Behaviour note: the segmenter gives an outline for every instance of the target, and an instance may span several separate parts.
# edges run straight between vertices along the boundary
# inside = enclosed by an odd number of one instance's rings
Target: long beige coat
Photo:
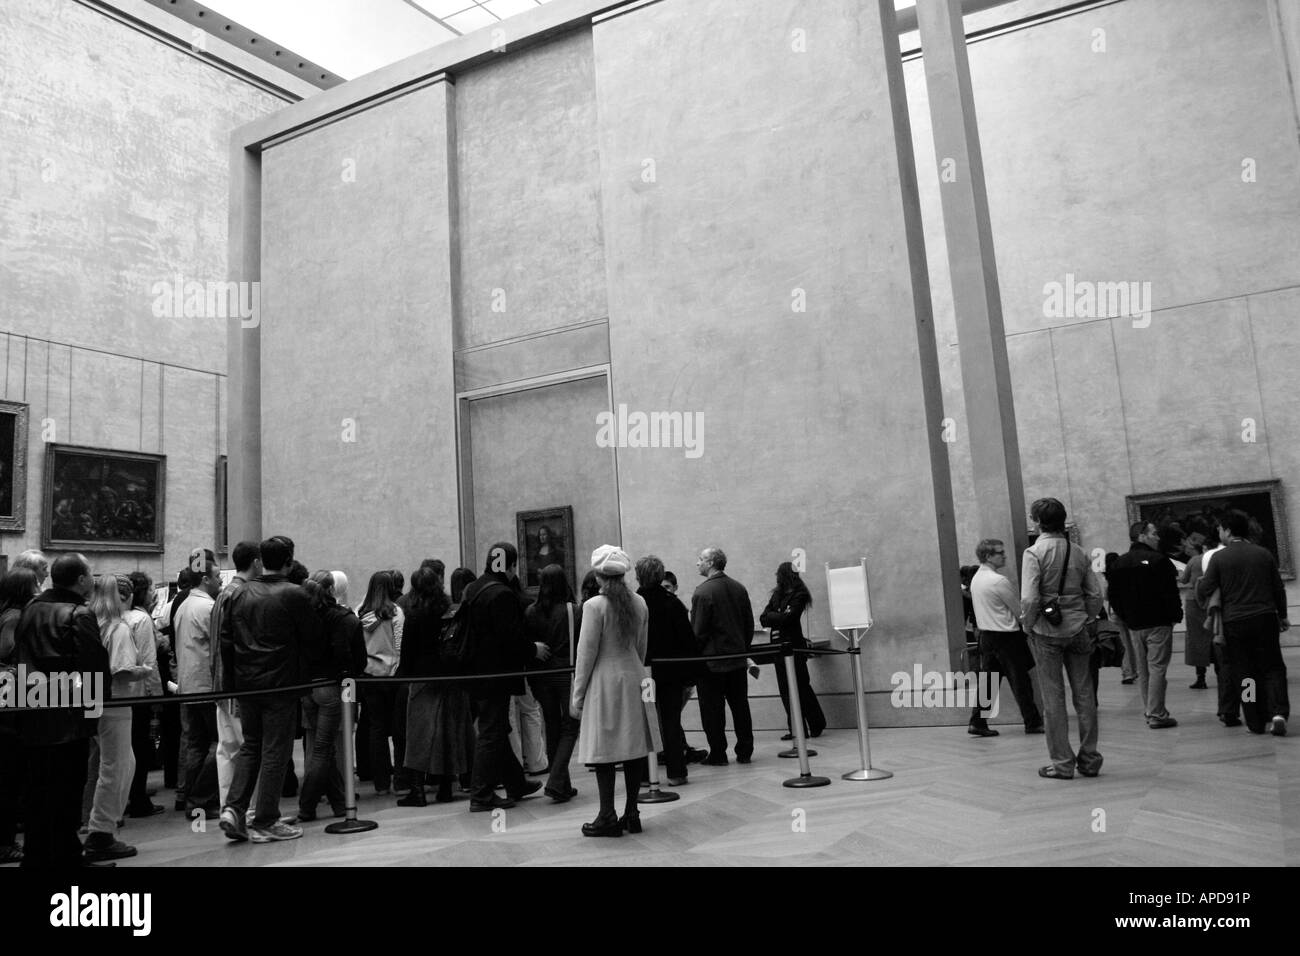
[[[648,640],[648,611],[644,600],[634,593],[632,597],[636,608],[637,622],[633,634],[621,634],[616,631],[608,599],[602,595],[591,598],[583,605],[581,630],[578,643],[571,708],[582,713],[577,758],[583,764],[613,763],[645,757],[654,746],[643,698],[643,682],[649,675],[644,663]]]

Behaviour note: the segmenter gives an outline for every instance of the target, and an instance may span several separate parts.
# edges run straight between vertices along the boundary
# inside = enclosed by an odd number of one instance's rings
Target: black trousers
[[[655,698],[664,748],[664,763],[667,776],[674,778],[687,778],[681,715],[683,710],[681,702],[686,689],[679,676],[662,674],[655,676]]]
[[[794,660],[797,688],[805,726],[805,733],[820,734],[825,728],[827,722],[810,682],[807,656],[796,654]],[[784,658],[777,657],[775,661],[776,674],[780,696],[787,715],[787,728],[789,733],[793,734],[794,730],[790,706],[788,681]],[[808,646],[806,641],[802,646]]]
[[[83,847],[78,835],[81,818],[82,795],[86,784],[90,741],[82,739],[60,745],[24,747],[23,759],[28,773],[24,806],[25,834],[23,868],[77,867],[81,864]]]
[[[153,766],[155,755],[154,744],[150,733],[152,717],[153,705],[141,704],[132,706],[131,744],[136,766],[129,794],[128,809],[143,809],[151,803],[147,790],[148,775]]]
[[[0,728],[0,849],[15,843],[25,776],[24,770],[23,749],[16,731]]]
[[[1228,667],[1228,683],[1237,697],[1243,695],[1242,682],[1250,678],[1254,687],[1253,701],[1241,697],[1243,715],[1247,728],[1256,733],[1262,733],[1267,722],[1274,716],[1289,718],[1289,700],[1287,686],[1287,673],[1280,647],[1280,631],[1276,614],[1270,613],[1232,622],[1225,622],[1226,656]]]
[[[395,726],[397,702],[397,687],[392,684],[368,684],[360,686],[363,709],[368,718],[368,745],[370,770],[376,791],[391,790],[394,766],[400,767],[404,754],[403,740]],[[390,751],[389,739],[394,738],[394,752]]]
[[[1226,646],[1214,643],[1212,647],[1218,702],[1217,712],[1219,717],[1239,719],[1241,706],[1239,688],[1233,686],[1230,680],[1231,675],[1227,661]]]
[[[736,736],[735,754],[739,759],[752,756],[754,745],[752,722],[748,699],[747,671],[743,663],[740,668],[720,673],[708,670],[698,679],[697,688],[702,723],[707,737],[712,758],[725,758],[727,748],[725,706],[730,708]]]
[[[472,772],[471,793],[472,801],[481,804],[492,801],[497,784],[503,784],[510,798],[521,796],[526,782],[522,767],[515,756],[509,740],[510,728],[509,718],[511,698],[510,694],[496,694],[477,700],[477,733]]]
[[[164,776],[164,788],[183,788],[183,780],[179,778],[179,757],[182,732],[179,703],[164,703],[160,710],[159,747]],[[183,798],[183,789],[178,789],[177,799]]]
[[[1029,672],[1033,665],[1033,659],[1024,633],[1018,630],[1013,632],[997,631],[980,631],[981,671],[997,675],[999,681],[1005,677],[1013,693],[1027,729],[1042,728],[1044,721],[1035,703]],[[980,708],[976,707],[972,713],[971,723],[976,726],[986,726],[988,722],[978,715]]]
[[[183,788],[185,792],[186,810],[210,810],[215,812],[220,810],[215,752],[214,748],[218,741],[215,703],[184,704]]]

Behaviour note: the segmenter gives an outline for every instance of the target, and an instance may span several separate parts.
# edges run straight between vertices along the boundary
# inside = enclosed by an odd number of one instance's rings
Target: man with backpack
[[[465,670],[474,674],[522,672],[534,658],[545,661],[551,656],[548,646],[529,641],[523,610],[513,583],[517,578],[517,550],[513,545],[502,541],[490,547],[483,575],[466,588],[459,611],[462,618]],[[469,684],[470,695],[477,705],[477,735],[472,772],[470,811],[481,812],[508,808],[543,787],[540,780],[528,781],[509,741],[510,728],[509,715],[511,696],[525,692],[523,676],[477,680]],[[502,799],[494,790],[503,783],[508,796]]]

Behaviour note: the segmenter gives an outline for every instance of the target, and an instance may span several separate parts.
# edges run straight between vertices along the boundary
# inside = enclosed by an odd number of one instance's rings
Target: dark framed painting
[[[516,513],[517,543],[520,559],[519,575],[521,584],[530,596],[536,596],[540,572],[546,565],[557,564],[564,568],[570,585],[576,595],[573,518],[572,506]]]
[[[124,551],[163,552],[165,456],[49,443],[46,451],[41,546],[58,550]]]
[[[216,553],[226,553],[228,549],[228,461],[227,456],[221,455],[217,457],[215,472],[215,509],[214,520]]]
[[[0,531],[25,531],[26,471],[28,440],[28,408],[26,404],[0,400]]]
[[[1251,541],[1271,551],[1277,560],[1281,576],[1288,581],[1296,578],[1291,552],[1286,510],[1280,479],[1259,482],[1194,488],[1152,494],[1130,495],[1126,499],[1129,524],[1142,520],[1154,523],[1160,531],[1162,551],[1181,560],[1185,556],[1181,541],[1196,531],[1213,538],[1219,515],[1228,510],[1240,510],[1251,518]]]

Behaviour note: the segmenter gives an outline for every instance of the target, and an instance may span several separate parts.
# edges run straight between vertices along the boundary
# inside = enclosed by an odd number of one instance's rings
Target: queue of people
[[[225,586],[212,550],[195,549],[172,601],[160,602],[147,575],[94,574],[83,555],[61,555],[50,566],[37,551],[21,557],[0,582],[0,665],[22,664],[45,673],[103,674],[116,699],[180,694],[178,745],[175,807],[190,819],[214,820],[230,841],[261,843],[298,839],[326,805],[334,817],[345,815],[342,713],[346,686],[359,690],[358,771],[381,796],[396,794],[404,807],[451,801],[468,791],[470,812],[505,809],[541,790],[555,804],[578,797],[569,768],[573,758],[594,770],[600,811],[582,833],[602,838],[641,831],[636,799],[652,751],[665,763],[669,786],[687,785],[689,763],[727,764],[726,710],[730,710],[736,762],[750,763],[754,746],[745,669],[755,630],[748,590],[726,574],[727,555],[717,547],[701,551],[696,567],[703,579],[688,609],[676,596],[677,580],[653,554],[634,561],[616,545],[596,549],[578,601],[558,564],[540,569],[536,599],[524,597],[512,544],[492,545],[482,574],[455,568],[446,584],[444,562],[427,558],[412,575],[409,592],[399,571],[376,571],[354,610],[342,571],[310,571],[295,559],[294,541],[282,535],[234,546],[235,576]],[[98,718],[65,709],[0,716],[0,860],[29,866],[108,865],[137,853],[119,837],[126,818],[164,813],[145,786],[154,757],[155,706],[106,707]],[[788,562],[782,565],[762,620],[775,636],[807,646],[799,620],[812,598]],[[545,730],[539,746],[546,781],[530,779],[511,740],[512,703],[527,692]],[[688,747],[681,717],[696,687],[709,751]],[[804,667],[797,672],[811,736],[826,726]],[[291,763],[297,737],[302,736],[306,761],[300,785]],[[615,810],[615,770],[623,767],[625,790],[622,812]],[[281,800],[296,794],[297,814],[281,816]],[[15,839],[20,819],[27,835],[21,849]]]

